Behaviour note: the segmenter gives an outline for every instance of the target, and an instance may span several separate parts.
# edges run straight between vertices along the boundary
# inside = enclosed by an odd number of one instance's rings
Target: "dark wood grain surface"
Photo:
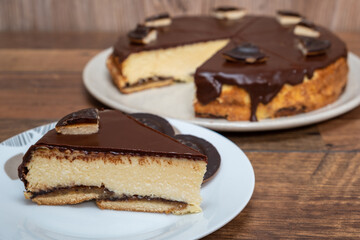
[[[253,165],[256,177],[256,185],[252,199],[243,211],[229,223],[203,239],[285,239],[302,238],[325,239],[358,239],[360,235],[360,109],[359,107],[339,117],[319,124],[295,129],[268,132],[248,133],[231,132],[222,134],[238,145],[246,154]],[[69,112],[88,107],[106,107],[88,94],[82,83],[82,70],[88,60],[103,49],[112,45],[116,38],[117,33],[91,33],[85,34],[65,33],[59,34],[43,33],[39,34],[29,33],[0,33],[0,141],[34,127],[57,120]],[[350,51],[360,56],[360,33],[338,33],[340,37],[347,42]]]
[[[186,15],[209,14],[214,7],[223,6],[238,6],[247,9],[250,14],[260,14],[273,16],[277,10],[291,9],[300,13],[320,25],[326,26],[332,30],[337,31],[349,31],[360,32],[360,17],[359,13],[360,4],[359,0],[286,0],[205,0],[201,1],[187,0],[60,0],[0,0],[0,31],[10,31],[17,32],[21,31],[56,32],[72,31],[79,32],[114,32],[125,33],[130,29],[135,27],[136,23],[142,21],[146,17],[163,12],[167,12],[174,16]]]

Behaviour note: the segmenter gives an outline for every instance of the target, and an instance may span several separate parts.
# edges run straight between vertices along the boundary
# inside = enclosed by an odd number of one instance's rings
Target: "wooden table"
[[[250,202],[238,216],[222,228],[204,239],[223,239],[324,238],[360,238],[360,107],[335,119],[318,124],[296,129],[254,133],[244,133],[234,132],[222,134],[237,144],[246,154],[253,165],[256,177],[255,191]],[[105,107],[88,94],[82,83],[82,71],[87,61],[100,51],[112,45],[116,38],[117,33],[99,34],[93,33],[89,34],[69,33],[62,34],[0,33],[0,142],[25,130],[54,121],[72,111],[88,107]],[[360,56],[360,33],[339,33],[340,37],[346,41],[350,50]]]

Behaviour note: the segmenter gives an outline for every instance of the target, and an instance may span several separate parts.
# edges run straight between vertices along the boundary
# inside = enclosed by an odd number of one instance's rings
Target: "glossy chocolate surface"
[[[157,40],[145,46],[130,45],[126,36],[120,37],[114,48],[114,54],[120,63],[132,53],[172,47],[199,42],[220,39],[230,39],[230,43],[198,68],[194,76],[197,89],[196,96],[200,103],[206,104],[214,100],[220,95],[222,84],[235,85],[245,89],[250,94],[252,114],[251,120],[256,121],[255,111],[260,102],[266,104],[278,93],[284,84],[296,85],[302,83],[305,76],[311,78],[315,70],[324,68],[342,57],[347,57],[347,50],[344,42],[323,27],[315,26],[320,33],[319,39],[331,41],[331,47],[322,55],[305,58],[297,46],[298,36],[293,34],[294,26],[282,26],[274,17],[246,16],[237,20],[220,20],[209,16],[199,17],[181,17],[173,19],[171,26],[159,29]],[[233,63],[225,60],[222,56],[223,53],[245,42],[258,46],[267,57],[267,61],[263,64],[254,65]]]
[[[64,135],[56,133],[55,130],[51,130],[40,139],[34,146],[64,147],[68,149],[106,152],[110,151],[116,154],[124,153],[138,155],[150,155],[176,157],[192,158],[200,160],[204,160],[206,158],[198,152],[190,148],[179,143],[173,139],[150,128],[136,121],[131,117],[124,114],[119,111],[113,110],[105,110],[99,112],[100,120],[99,132],[83,136],[81,135]]]
[[[145,113],[135,113],[131,114],[128,114],[131,116],[142,123],[147,126],[171,137],[173,137],[175,134],[174,130],[170,123],[165,119],[159,116],[153,114]]]
[[[156,156],[182,158],[186,158],[192,160],[196,160],[207,161],[207,157],[195,150],[178,142],[174,139],[166,135],[152,129],[135,120],[131,117],[115,110],[99,111],[100,121],[99,132],[87,135],[66,135],[58,134],[54,129],[45,134],[37,143],[31,146],[25,155],[22,163],[19,167],[19,178],[24,181],[24,176],[27,174],[26,163],[30,160],[32,152],[38,148],[45,147],[52,149],[57,147],[60,151],[71,150],[78,150],[85,153],[90,152],[103,152],[110,153],[115,155],[120,154],[125,154],[143,156]]]
[[[98,110],[94,108],[90,108],[86,109],[83,109],[73,113],[67,115],[60,119],[56,125],[56,127],[66,126],[76,124],[83,124],[97,123],[98,119]]]

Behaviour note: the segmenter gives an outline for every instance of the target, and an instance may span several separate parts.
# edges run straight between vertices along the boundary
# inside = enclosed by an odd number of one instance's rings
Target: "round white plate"
[[[54,127],[55,123],[32,129],[20,134],[0,143],[0,191],[2,195],[0,199],[0,239],[102,239],[197,239],[209,234],[223,226],[239,214],[249,201],[254,190],[255,178],[253,169],[250,162],[243,152],[233,143],[217,133],[198,126],[176,120],[170,120],[171,124],[182,133],[195,135],[204,138],[217,147],[222,159],[221,166],[216,176],[202,187],[201,192],[203,200],[202,205],[203,213],[178,216],[173,215],[105,210],[100,210],[93,202],[89,202],[71,206],[39,206],[23,197],[24,185],[19,179],[12,179],[8,176],[16,176],[17,168],[25,151],[50,129]]]
[[[360,104],[360,67],[360,58],[350,52],[348,56],[348,61],[350,69],[348,85],[343,95],[334,103],[316,111],[289,117],[285,117],[274,119],[263,120],[258,122],[240,121],[229,121],[221,119],[216,119],[198,118],[194,116],[192,105],[195,92],[195,87],[193,83],[181,84],[176,84],[167,87],[152,89],[130,94],[121,94],[113,83],[105,65],[106,59],[112,51],[111,48],[101,52],[88,62],[83,72],[83,81],[88,91],[97,99],[101,102],[115,109],[118,109],[128,113],[137,112],[147,112],[156,114],[165,117],[183,120],[212,129],[222,131],[258,131],[284,129],[308,125],[326,120],[340,115],[356,107]]]

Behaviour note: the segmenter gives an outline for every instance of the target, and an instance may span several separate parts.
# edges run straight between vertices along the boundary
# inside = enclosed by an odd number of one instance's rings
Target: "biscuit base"
[[[176,214],[180,215],[182,214],[195,213],[202,212],[198,207],[194,206],[184,203],[173,201],[168,201],[153,199],[154,200],[142,199],[132,199],[130,200],[113,201],[111,200],[102,200],[96,201],[97,206],[102,209],[107,209],[125,211],[148,212],[157,213]]]
[[[278,94],[267,104],[260,103],[256,110],[256,116],[258,120],[264,119],[281,117],[286,116],[290,116],[315,110],[325,106],[337,100],[342,93],[346,85],[348,70],[348,66],[345,58],[340,58],[334,63],[323,69],[316,70],[310,80],[306,76],[302,83],[294,86],[285,84]],[[223,85],[221,93],[219,97],[207,104],[202,104],[195,99],[194,105],[194,109],[196,117],[215,118],[224,118],[231,121],[249,121],[251,114],[251,103],[249,94],[244,89],[237,86],[229,85]]]
[[[112,200],[106,199],[106,195],[109,194],[104,188],[94,187],[87,187],[79,187],[59,189],[37,195],[30,192],[25,192],[24,194],[26,199],[30,199],[39,205],[73,205],[88,201],[95,200],[97,205],[100,209],[104,209],[126,211],[149,212],[155,213],[178,214],[184,214],[202,212],[199,207],[182,202],[168,200],[155,198],[154,199],[144,198],[137,198],[135,197],[127,199],[118,199]]]

